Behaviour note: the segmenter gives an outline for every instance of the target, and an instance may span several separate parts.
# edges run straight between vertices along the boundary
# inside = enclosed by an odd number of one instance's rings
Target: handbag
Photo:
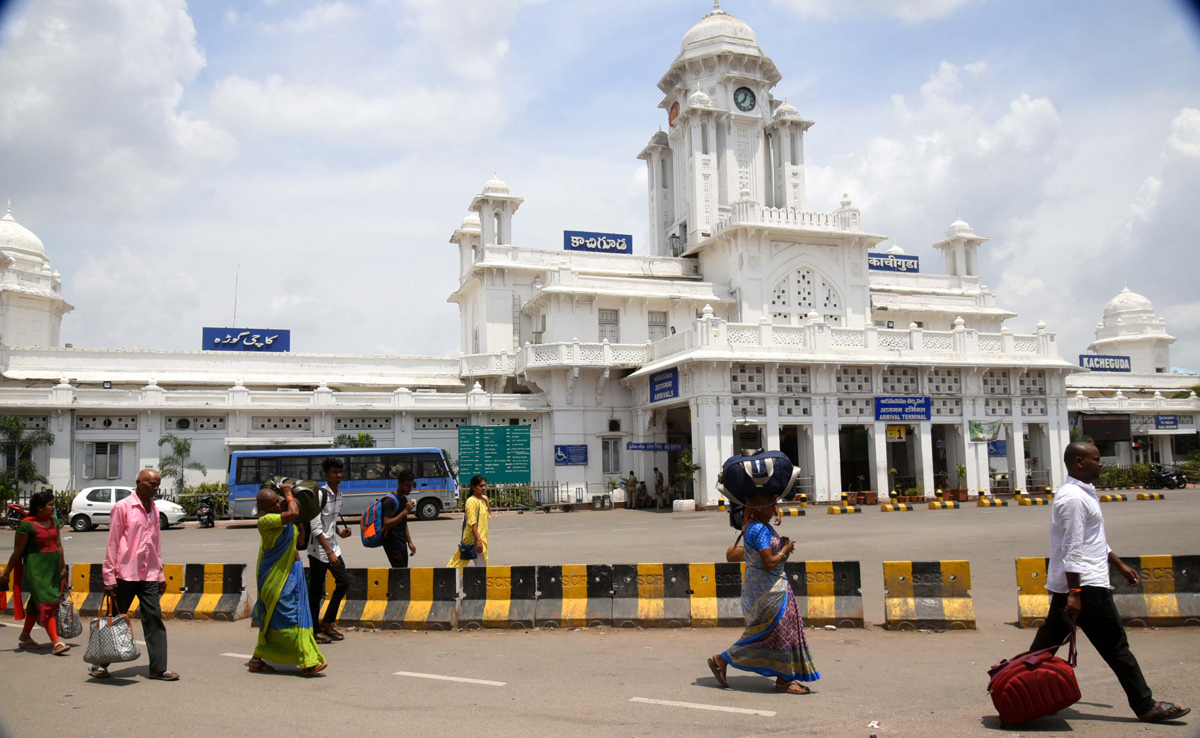
[[[1075,703],[1082,697],[1074,670],[1077,658],[1075,626],[1073,622],[1071,632],[1063,644],[1045,649],[1023,653],[995,664],[988,672],[990,678],[988,690],[1001,720],[1008,725],[1018,725],[1059,711]],[[1066,662],[1054,655],[1053,651],[1069,643],[1069,653]]]
[[[108,615],[93,619],[90,624],[90,631],[87,649],[83,658],[85,662],[101,666],[139,659],[140,652],[134,640],[132,626],[127,615],[119,614],[115,596],[109,594],[106,598]]]
[[[84,630],[78,611],[68,593],[64,591],[60,597],[56,620],[57,631],[60,639],[71,639],[80,636]]]
[[[738,544],[743,540],[744,534],[744,530],[738,534],[733,545],[728,548],[726,554],[726,558],[727,562],[736,563],[745,561],[745,557],[744,546]]]
[[[459,559],[465,561],[472,561],[478,559],[478,552],[476,543],[469,544],[461,543],[461,532],[460,534],[460,543],[458,547],[459,555]],[[464,503],[464,514],[462,524],[462,532],[465,532],[467,515]]]

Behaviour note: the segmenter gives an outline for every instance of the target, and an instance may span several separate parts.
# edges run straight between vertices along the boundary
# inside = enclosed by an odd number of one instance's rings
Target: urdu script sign
[[[202,349],[216,351],[267,352],[290,352],[290,330],[220,328],[214,327],[204,327],[202,335]]]

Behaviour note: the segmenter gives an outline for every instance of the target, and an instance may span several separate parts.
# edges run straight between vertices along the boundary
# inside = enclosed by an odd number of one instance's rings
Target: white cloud
[[[1184,108],[1172,122],[1171,129],[1164,152],[1164,157],[1181,157],[1195,159],[1200,159],[1200,110],[1193,108]]]
[[[960,8],[978,0],[775,0],[777,5],[789,8],[802,17],[830,18],[857,15],[882,15],[897,18],[907,23],[916,23],[943,18],[950,15]]]
[[[295,17],[276,24],[263,24],[261,30],[265,33],[271,34],[283,31],[302,33],[325,28],[332,25],[359,17],[359,10],[341,1],[330,3],[322,3],[305,10]]]

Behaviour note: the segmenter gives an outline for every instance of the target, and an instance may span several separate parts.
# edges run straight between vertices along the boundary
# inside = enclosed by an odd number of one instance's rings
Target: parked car
[[[73,530],[83,532],[109,523],[112,509],[115,504],[134,493],[134,488],[124,487],[103,486],[85,488],[78,493],[73,500],[69,518]],[[156,499],[155,505],[159,513],[160,527],[164,529],[181,522],[186,514],[181,506],[168,500]]]

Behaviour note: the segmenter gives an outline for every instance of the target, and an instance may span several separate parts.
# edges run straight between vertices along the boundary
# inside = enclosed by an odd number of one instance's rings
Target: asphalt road
[[[41,734],[43,719],[62,735],[108,735],[133,727],[165,736],[254,732],[263,735],[372,735],[381,734],[523,736],[532,734],[622,736],[693,735],[945,736],[1085,735],[1092,736],[1199,736],[1200,712],[1180,726],[1145,726],[1132,720],[1116,680],[1089,645],[1082,645],[1078,674],[1085,699],[1076,706],[1017,731],[999,726],[985,691],[987,666],[1026,648],[1033,632],[1016,628],[1014,556],[1046,555],[1048,508],[966,509],[831,517],[814,508],[804,518],[785,518],[781,530],[799,542],[798,558],[861,561],[868,629],[807,632],[822,677],[811,696],[776,695],[768,679],[731,671],[733,690],[718,690],[703,661],[738,637],[734,629],[418,633],[348,632],[346,641],[323,648],[331,667],[321,678],[248,674],[242,665],[256,638],[248,623],[168,622],[172,667],[185,676],[175,685],[145,681],[145,656],[105,683],[87,679],[81,659],[84,638],[67,657],[16,650],[17,627],[0,628],[0,721],[16,736]],[[691,562],[720,560],[734,536],[721,513],[684,514],[617,511],[600,513],[497,515],[493,520],[493,564]],[[882,560],[970,559],[979,631],[898,634],[882,630]],[[1123,555],[1200,553],[1200,492],[1175,493],[1166,501],[1105,504],[1109,542]],[[1157,697],[1200,708],[1200,628],[1130,630],[1131,642]],[[253,562],[258,546],[252,527],[186,528],[164,532],[165,559],[170,562]],[[411,525],[419,550],[414,565],[443,565],[454,550],[460,521],[451,519]],[[103,530],[81,534],[64,531],[69,561],[100,562],[106,537]],[[385,566],[384,553],[359,546],[356,528],[344,551],[351,566]],[[11,545],[11,533],[0,533],[0,553]]]

